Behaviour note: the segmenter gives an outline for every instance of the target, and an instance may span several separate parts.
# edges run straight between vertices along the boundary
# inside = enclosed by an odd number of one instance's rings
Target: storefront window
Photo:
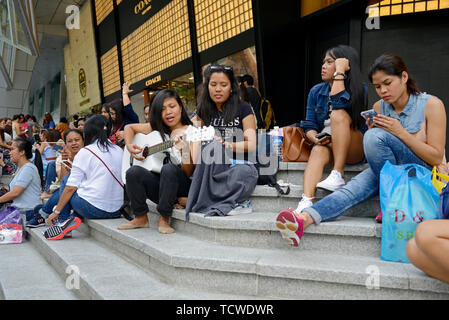
[[[193,73],[188,74],[184,75],[170,81],[169,82],[169,87],[174,90],[178,92],[184,104],[184,106],[188,114],[190,115],[194,112],[196,108],[196,104],[195,87]]]
[[[179,95],[189,116],[195,111],[196,107],[196,94],[195,89],[194,78],[193,73],[189,73],[173,79],[165,81],[161,81],[152,85],[145,90],[148,92],[148,103],[151,103],[154,97],[158,91],[165,89],[171,89],[176,91]],[[143,109],[146,103],[145,98],[145,93],[141,91],[141,93],[134,95],[131,99],[132,104],[134,109],[139,116],[141,122],[143,122],[144,116]]]
[[[231,55],[210,63],[211,64],[217,64],[221,65],[232,66],[235,74],[237,77],[242,76],[247,74],[251,75],[254,79],[254,84],[258,89],[258,74],[257,69],[256,50],[254,46]],[[208,65],[203,66],[203,71]]]
[[[447,9],[449,8],[449,0],[386,0],[381,1],[371,1],[373,7],[379,8],[379,10],[373,10],[370,12],[370,16],[376,15],[376,11],[382,16],[386,16],[403,14],[420,12]]]

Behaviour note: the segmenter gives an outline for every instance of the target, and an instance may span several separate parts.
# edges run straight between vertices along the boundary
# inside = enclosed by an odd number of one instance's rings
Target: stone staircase
[[[171,222],[177,233],[169,235],[158,234],[156,225],[158,217],[155,204],[149,202],[150,229],[120,231],[116,229],[125,219],[101,220],[85,220],[81,227],[73,232],[73,238],[60,241],[47,241],[42,235],[42,228],[29,230],[29,240],[21,245],[0,246],[0,299],[46,299],[46,289],[52,281],[55,292],[63,299],[166,299],[170,300],[301,299],[449,299],[449,285],[432,278],[409,264],[380,261],[381,224],[377,224],[374,219],[379,210],[378,198],[358,206],[336,221],[310,226],[306,231],[299,248],[291,248],[284,243],[274,223],[278,212],[287,207],[296,205],[302,191],[300,186],[294,186],[289,196],[279,196],[275,190],[267,186],[257,186],[251,198],[255,212],[231,217],[205,217],[200,214],[191,214],[190,221],[186,223],[184,210],[175,210]],[[301,186],[305,163],[281,163],[278,179]],[[347,166],[345,179],[348,180],[363,169],[363,166]],[[17,271],[14,265],[40,265],[38,275],[35,267],[21,267]],[[317,198],[325,197],[326,193],[318,190]],[[15,275],[17,281],[11,280],[10,275]],[[31,287],[22,284],[33,283]]]

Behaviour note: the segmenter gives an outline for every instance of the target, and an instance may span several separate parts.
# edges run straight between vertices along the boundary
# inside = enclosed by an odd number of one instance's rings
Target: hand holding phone
[[[377,113],[374,109],[370,109],[370,110],[363,111],[362,110],[361,115],[365,120],[369,120],[370,122],[368,123],[372,124],[373,123],[373,119],[376,115],[377,117]]]
[[[329,140],[330,142],[331,138],[331,135],[325,132],[323,132],[319,134],[314,137],[318,139],[317,143],[321,143],[325,141],[325,140]]]

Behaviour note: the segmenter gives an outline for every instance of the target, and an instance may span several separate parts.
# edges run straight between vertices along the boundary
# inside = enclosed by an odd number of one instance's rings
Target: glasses
[[[211,71],[231,71],[231,72],[233,71],[233,67],[232,66],[216,65],[211,65],[210,68]]]

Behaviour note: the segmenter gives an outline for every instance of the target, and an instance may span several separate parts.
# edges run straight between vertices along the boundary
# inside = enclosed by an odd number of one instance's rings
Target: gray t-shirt
[[[20,186],[26,189],[24,191],[20,196],[13,200],[12,206],[22,210],[29,210],[34,209],[37,205],[42,204],[40,197],[42,191],[41,182],[37,168],[34,164],[30,163],[26,163],[16,174],[12,180],[10,184],[10,190],[12,191],[15,186]]]

